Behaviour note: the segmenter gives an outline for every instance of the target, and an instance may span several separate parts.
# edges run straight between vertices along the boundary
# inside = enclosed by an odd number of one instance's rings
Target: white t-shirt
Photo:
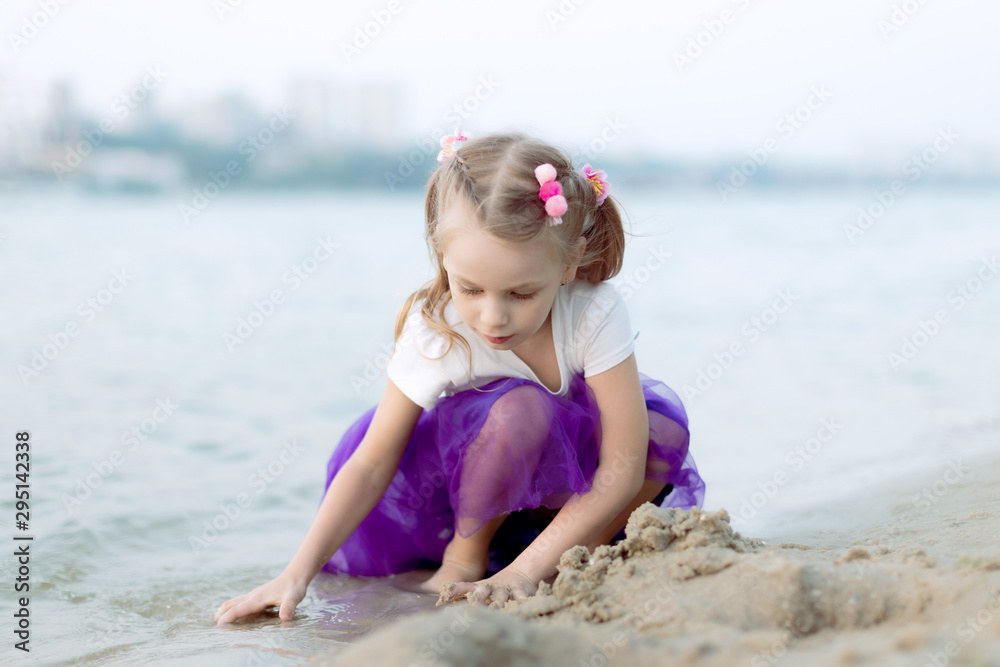
[[[489,347],[461,321],[454,303],[450,302],[444,310],[445,320],[471,345],[472,367],[470,373],[468,355],[464,347],[456,344],[440,359],[449,342],[445,336],[427,325],[420,313],[419,304],[410,311],[393,354],[386,367],[388,378],[412,401],[426,409],[433,408],[441,397],[471,388],[473,380],[480,387],[495,379],[510,377],[531,380],[544,387],[533,371],[512,350],[499,350]],[[585,378],[609,370],[623,361],[633,352],[637,332],[632,329],[624,301],[616,287],[606,282],[594,285],[582,280],[574,280],[558,289],[552,309],[552,330],[561,383],[556,395],[566,396],[572,376],[583,371]]]

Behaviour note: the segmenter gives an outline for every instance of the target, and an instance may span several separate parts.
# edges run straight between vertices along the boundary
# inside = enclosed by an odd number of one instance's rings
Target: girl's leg
[[[489,560],[489,546],[495,533],[506,518],[506,514],[495,515],[468,537],[460,535],[474,529],[482,518],[496,513],[495,508],[510,507],[511,495],[531,479],[549,435],[550,422],[547,405],[539,395],[541,388],[531,385],[521,385],[508,391],[494,402],[480,432],[464,453],[461,465],[459,497],[460,505],[467,516],[456,516],[455,535],[445,550],[442,566],[423,586],[426,590],[437,591],[444,582],[477,581],[485,575]]]
[[[488,547],[493,536],[505,519],[505,515],[490,520],[475,533],[467,538],[461,537],[457,532],[445,549],[441,567],[425,582],[419,587],[430,592],[438,592],[442,584],[452,582],[473,582],[482,579],[487,570],[489,553]]]

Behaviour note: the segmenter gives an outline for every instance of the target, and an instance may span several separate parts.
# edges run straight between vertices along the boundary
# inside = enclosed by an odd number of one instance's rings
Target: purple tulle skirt
[[[600,446],[600,413],[593,393],[580,373],[572,379],[567,397],[556,396],[530,380],[507,378],[441,399],[435,407],[422,413],[394,477],[382,499],[322,569],[357,576],[382,576],[417,569],[436,569],[455,531],[467,538],[494,516],[509,515],[491,542],[490,572],[504,568],[544,529],[554,513],[540,508],[560,508],[572,495],[587,493],[594,481]],[[665,384],[640,374],[649,417],[650,434],[645,477],[667,485],[654,502],[660,506],[688,509],[703,505],[705,485],[689,452],[688,418],[678,395]],[[374,406],[347,430],[328,462],[326,487],[359,445],[374,415]],[[607,482],[613,484],[613,464]]]

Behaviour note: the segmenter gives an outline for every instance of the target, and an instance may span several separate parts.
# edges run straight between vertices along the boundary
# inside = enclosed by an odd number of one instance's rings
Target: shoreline
[[[510,603],[502,610],[472,608],[462,601],[417,614],[376,630],[353,644],[315,656],[309,664],[450,664],[659,665],[669,656],[672,664],[700,666],[746,664],[756,667],[779,665],[997,665],[1000,654],[1000,457],[995,455],[944,462],[940,468],[878,485],[859,495],[815,508],[761,539],[732,530],[725,510],[701,512],[643,506],[631,516],[625,542],[587,554],[582,547],[564,553],[557,580],[523,603]],[[849,526],[830,518],[850,516]]]

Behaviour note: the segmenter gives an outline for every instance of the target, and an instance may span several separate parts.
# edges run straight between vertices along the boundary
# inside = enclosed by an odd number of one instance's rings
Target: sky
[[[346,84],[364,82],[399,83],[405,98],[400,123],[405,136],[420,137],[449,124],[448,110],[468,99],[476,108],[463,123],[472,133],[516,127],[571,148],[592,144],[620,154],[650,152],[683,158],[714,159],[760,150],[772,138],[783,159],[853,163],[899,161],[932,145],[938,130],[949,127],[958,136],[953,159],[974,160],[985,154],[1000,155],[1000,93],[998,89],[1000,4],[979,0],[840,0],[836,3],[783,0],[732,0],[643,2],[638,0],[517,0],[473,3],[454,0],[375,0],[353,1],[176,0],[156,2],[100,0],[5,0],[0,9],[0,80],[20,108],[36,114],[54,80],[71,80],[82,104],[98,114],[139,81],[148,66],[160,67],[167,75],[157,91],[163,108],[181,110],[192,100],[239,88],[264,107],[281,103],[291,81],[317,79]]]

